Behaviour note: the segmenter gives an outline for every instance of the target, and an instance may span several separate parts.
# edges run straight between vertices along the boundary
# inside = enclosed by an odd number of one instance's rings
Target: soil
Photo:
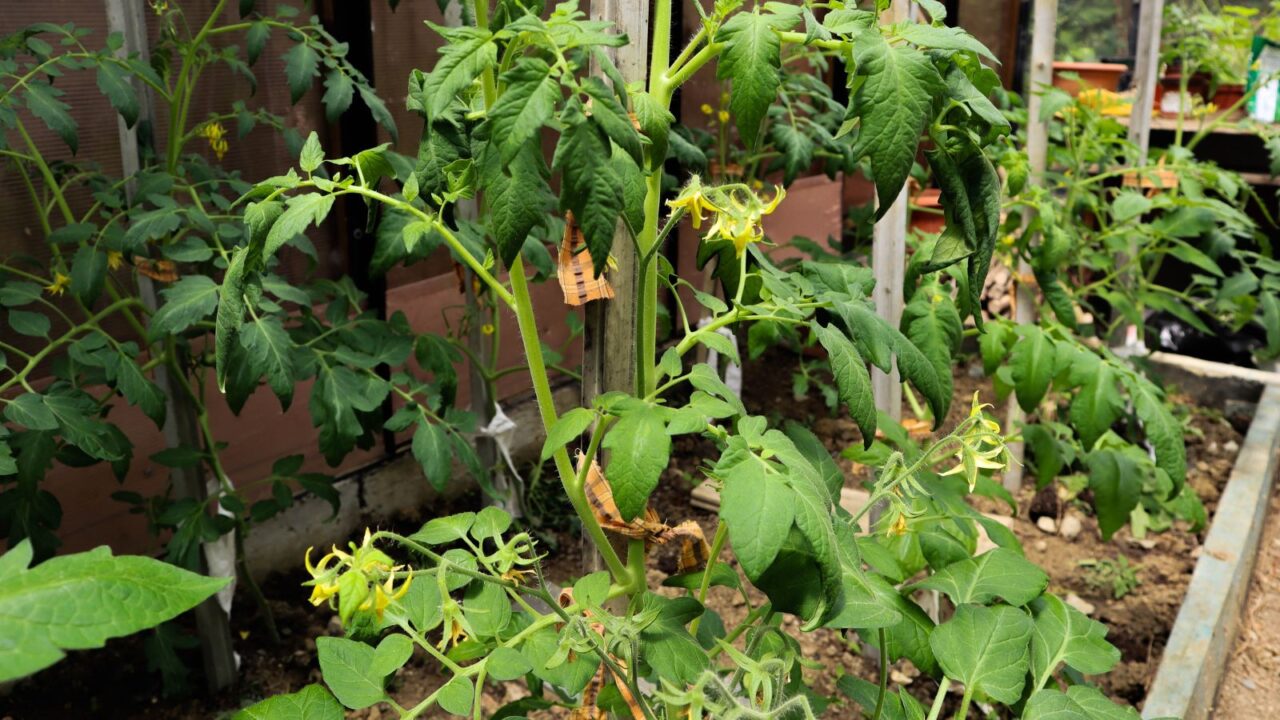
[[[266,582],[264,590],[282,633],[280,645],[271,644],[253,615],[251,599],[239,596],[233,624],[241,666],[239,687],[214,698],[162,698],[157,676],[146,667],[142,635],[113,641],[103,650],[78,653],[0,696],[0,720],[19,720],[91,716],[98,719],[187,720],[228,717],[241,707],[269,695],[295,691],[321,679],[314,652],[316,636],[342,633],[334,615],[306,604],[301,571]],[[1030,558],[1049,573],[1053,592],[1075,595],[1095,608],[1092,616],[1110,626],[1109,640],[1122,650],[1123,660],[1113,673],[1094,680],[1114,698],[1140,704],[1149,685],[1193,568],[1202,535],[1179,528],[1138,541],[1123,530],[1105,544],[1099,538],[1096,521],[1082,508],[1062,503],[1057,519],[1070,515],[1080,520],[1083,531],[1072,540],[1038,530],[1029,513],[1034,493],[1030,488],[1019,496],[1019,514],[1011,521]],[[790,386],[795,356],[773,353],[745,367],[744,399],[751,412],[805,423],[835,455],[861,438],[855,424],[841,413],[833,417],[818,390],[796,399]],[[1245,675],[1232,675],[1242,684],[1248,676],[1259,690],[1241,698],[1255,711],[1263,694],[1275,701],[1279,686],[1280,604],[1265,601],[1280,584],[1280,534],[1274,522],[1265,543],[1269,556],[1259,559],[1259,569],[1270,568],[1266,586],[1256,577],[1252,597],[1254,623],[1245,629],[1233,668],[1245,662]],[[1189,480],[1211,513],[1230,471],[1241,436],[1213,412],[1193,412],[1187,439]],[[798,639],[808,664],[805,672],[818,694],[835,697],[837,680],[846,673],[875,681],[878,667],[856,639],[829,630],[803,634],[790,619],[786,628]],[[701,479],[702,459],[712,456],[710,442],[685,435],[676,440],[672,463],[651,503],[667,523],[695,519],[710,539],[715,527],[715,515],[690,506],[690,491]],[[444,679],[425,655],[418,655],[391,680],[391,693],[402,705],[413,704],[440,686]],[[580,541],[564,529],[544,530],[553,553],[546,569],[549,580],[559,583],[582,573]],[[1141,583],[1119,599],[1092,580],[1080,561],[1115,560],[1123,555]],[[943,433],[964,417],[975,390],[987,402],[996,402],[989,382],[962,366],[955,377],[955,401],[942,429]],[[707,600],[730,628],[749,611],[739,594],[714,587]],[[938,686],[903,662],[891,669],[892,680],[928,702]],[[521,682],[491,684],[484,703],[484,715],[528,693]],[[675,548],[659,548],[650,558],[651,588],[675,568]],[[464,497],[448,508],[432,508],[433,515],[472,509],[480,498]],[[850,718],[849,705],[836,703],[826,710],[825,718]],[[861,480],[867,469],[839,461],[851,483]],[[372,720],[394,716],[374,708],[347,715]],[[1006,507],[980,502],[983,511],[1008,514]],[[414,530],[424,517],[406,517],[402,528]],[[1276,717],[1266,712],[1259,715],[1229,714],[1223,717]],[[198,654],[186,650],[187,661],[198,666]]]
[[[1269,506],[1269,512],[1242,618],[1240,631],[1219,689],[1215,716],[1235,720],[1269,720],[1280,716],[1280,598],[1280,484],[1276,484]]]

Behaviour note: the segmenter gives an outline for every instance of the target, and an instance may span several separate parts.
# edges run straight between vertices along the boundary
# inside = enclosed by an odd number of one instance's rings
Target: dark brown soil
[[[104,650],[80,653],[12,689],[8,697],[0,698],[0,717],[16,720],[81,717],[101,719],[188,720],[223,717],[259,698],[296,690],[321,678],[314,654],[314,637],[341,632],[331,612],[308,605],[300,572],[268,581],[265,590],[284,636],[280,645],[272,646],[251,616],[251,600],[239,597],[235,629],[242,664],[240,686],[216,698],[162,699],[158,679],[147,670],[140,637],[112,641]],[[1027,514],[1033,493],[1029,489],[1019,497],[1020,512],[1013,525],[1030,558],[1051,574],[1051,588],[1063,596],[1074,594],[1097,609],[1092,616],[1110,625],[1109,639],[1121,649],[1124,659],[1113,673],[1097,680],[1102,688],[1118,699],[1140,703],[1152,678],[1198,554],[1200,535],[1178,528],[1138,543],[1124,530],[1106,544],[1100,540],[1095,520],[1082,508],[1067,506],[1059,511],[1081,518],[1083,530],[1073,541],[1039,531]],[[744,395],[750,411],[806,423],[835,454],[861,439],[855,424],[844,416],[832,417],[818,391],[798,400],[791,393],[795,357],[773,352],[745,369]],[[1196,412],[1191,423],[1201,434],[1187,437],[1189,480],[1211,512],[1235,458],[1230,444],[1242,441],[1230,425],[1210,413]],[[793,622],[787,627],[800,639],[813,688],[827,697],[836,695],[835,682],[846,673],[875,681],[877,665],[861,653],[858,641],[828,630],[803,634]],[[710,538],[715,526],[715,515],[690,506],[690,490],[702,479],[701,466],[714,450],[707,441],[683,436],[676,442],[675,457],[652,503],[667,522],[695,519]],[[392,681],[392,695],[402,704],[414,704],[443,682],[434,664],[422,655],[409,662]],[[1119,600],[1094,583],[1080,563],[1086,560],[1114,560],[1122,554],[1135,569],[1141,585]],[[561,582],[582,573],[580,541],[563,531],[554,532],[555,549],[547,569],[548,579]],[[989,381],[973,378],[963,366],[957,373],[955,398],[944,432],[964,416],[975,390],[986,402],[996,402]],[[714,587],[708,600],[731,628],[748,611],[739,595]],[[893,681],[930,700],[938,686],[903,663],[892,669]],[[527,693],[521,682],[491,685],[485,701],[484,715]],[[651,586],[656,587],[675,566],[672,550],[658,549],[650,561]],[[827,718],[851,718],[851,708],[837,704],[824,713]],[[866,470],[840,460],[851,481],[861,480]],[[347,715],[374,720],[385,716],[376,708]],[[462,510],[479,499],[470,497],[448,511]],[[983,510],[1008,513],[992,504],[981,503]],[[405,527],[415,527],[421,517],[405,519]]]

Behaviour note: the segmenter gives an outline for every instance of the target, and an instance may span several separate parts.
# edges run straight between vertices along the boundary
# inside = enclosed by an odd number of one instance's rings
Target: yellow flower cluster
[[[983,410],[988,406],[979,402],[977,392],[975,392],[969,417],[976,420],[971,430],[959,438],[960,445],[955,454],[958,465],[940,474],[944,476],[963,474],[971,492],[975,487],[981,469],[1001,470],[1005,467],[1010,459],[1001,435],[999,424],[984,415]]]
[[[220,122],[214,121],[206,124],[199,129],[198,135],[207,139],[211,149],[215,154],[216,158],[221,161],[226,153],[229,149],[229,144],[226,138],[226,131]]]
[[[310,557],[313,548],[308,547],[303,563],[312,580],[307,583],[313,587],[309,601],[316,607],[328,601],[331,606],[340,593],[350,593],[356,596],[338,604],[340,618],[344,624],[349,622],[352,611],[373,612],[380,621],[385,610],[393,602],[405,596],[412,582],[412,572],[407,573],[398,588],[394,584],[400,570],[412,570],[406,566],[395,565],[390,557],[374,546],[371,533],[367,528],[361,546],[349,543],[350,553],[339,550],[335,546],[313,566]]]
[[[44,290],[51,295],[61,296],[70,283],[70,277],[64,273],[55,271],[53,279],[49,284],[44,286]]]
[[[703,186],[699,177],[694,176],[677,197],[667,205],[674,210],[683,209],[690,215],[693,227],[699,229],[703,220],[703,212],[710,212],[715,218],[705,237],[707,241],[719,239],[728,240],[734,244],[737,256],[741,256],[748,244],[763,239],[764,233],[762,223],[763,217],[774,212],[785,196],[785,190],[776,186],[774,196],[766,203],[752,189],[741,183],[712,187]]]

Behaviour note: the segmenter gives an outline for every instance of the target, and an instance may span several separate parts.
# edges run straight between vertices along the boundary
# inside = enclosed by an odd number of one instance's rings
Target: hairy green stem
[[[707,564],[702,575],[697,596],[698,602],[704,605],[709,590],[711,577],[719,555],[723,548],[728,534],[727,525],[722,521],[718,521],[708,557]],[[689,629],[690,633],[696,636],[703,615],[699,615],[692,622]]]
[[[540,334],[537,324],[521,258],[517,256],[510,268],[514,302],[518,324],[544,429],[548,431],[554,426],[558,418],[542,352]],[[597,547],[616,583],[627,586],[644,582],[643,573],[636,579],[622,563],[597,520],[586,498],[585,489],[577,483],[577,476],[566,449],[562,447],[556,450],[553,457],[565,492],[586,532]]]
[[[879,650],[879,682],[877,699],[872,720],[880,720],[884,708],[884,704],[887,693],[888,679],[888,651],[886,633],[885,628],[877,628],[877,635]]]
[[[944,676],[939,685],[937,693],[926,720],[937,720],[940,716],[950,683],[950,679]]]

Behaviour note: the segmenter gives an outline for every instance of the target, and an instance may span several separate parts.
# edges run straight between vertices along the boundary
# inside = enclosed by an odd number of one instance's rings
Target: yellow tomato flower
[[[730,119],[730,113],[725,110],[720,110],[717,115],[717,117],[720,123],[727,123]]]
[[[437,645],[437,649],[444,650],[451,647],[455,647],[461,642],[466,640],[468,636],[466,629],[463,625],[460,618],[455,616],[448,622],[448,630]]]
[[[198,132],[199,136],[206,138],[217,159],[221,161],[229,148],[229,144],[225,137],[226,133],[225,129],[220,122],[215,121],[204,124]]]
[[[702,113],[709,116],[713,114],[714,110],[710,104],[704,103],[699,107]]]
[[[515,568],[514,567],[500,574],[501,579],[511,582],[517,585],[522,585],[526,576],[532,574],[532,571]]]
[[[495,331],[495,326],[491,323],[486,323],[482,325],[481,330],[482,334],[487,335],[493,335]]]
[[[720,210],[706,195],[699,176],[694,175],[674,200],[668,201],[667,206],[673,210],[683,208],[690,215],[693,228],[699,230],[703,217],[703,212],[707,211],[719,214]]]
[[[338,594],[338,586],[336,582],[331,583],[325,583],[313,585],[313,590],[309,600],[313,606],[319,606]]]
[[[394,579],[394,574],[389,574],[384,584],[374,586],[372,594],[358,608],[364,611],[373,610],[377,618],[381,620],[385,610],[392,602],[405,596],[414,576],[410,573],[397,591],[393,589]]]
[[[110,270],[118,270],[123,264],[123,254],[119,251],[112,250],[107,252],[107,265]]]
[[[715,200],[717,214],[716,221],[708,231],[705,239],[709,241],[719,238],[731,241],[735,247],[736,255],[741,256],[748,244],[761,240],[764,236],[762,221],[763,217],[774,212],[785,196],[785,191],[779,187],[772,198],[768,203],[763,203],[758,196],[744,185],[739,184],[725,188],[717,188],[712,191],[712,195]]]
[[[908,527],[905,516],[900,513],[889,529],[887,534],[894,536],[902,536],[906,534],[908,530]]]
[[[44,287],[44,290],[51,295],[61,296],[69,285],[70,281],[69,276],[60,272],[55,271],[52,282]]]

